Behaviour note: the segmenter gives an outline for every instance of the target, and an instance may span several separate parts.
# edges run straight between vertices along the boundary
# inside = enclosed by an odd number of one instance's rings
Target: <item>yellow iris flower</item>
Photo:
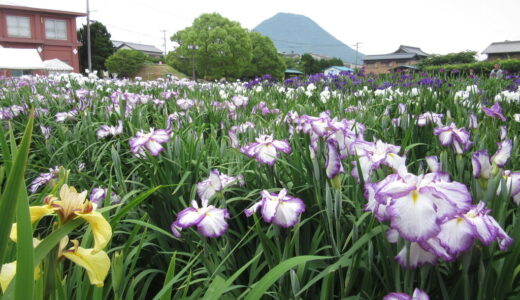
[[[59,192],[59,199],[52,196],[45,197],[45,205],[41,206],[34,206],[30,207],[31,223],[35,223],[44,216],[55,213],[60,217],[62,224],[77,217],[82,218],[87,221],[92,229],[94,238],[94,245],[93,252],[95,253],[103,249],[108,243],[112,234],[112,230],[110,225],[100,213],[95,211],[95,205],[86,199],[87,192],[85,191],[78,193],[74,187],[70,187],[64,183]],[[17,231],[16,224],[13,224],[10,236],[11,239],[16,242],[16,237]]]
[[[49,195],[44,200],[45,204],[41,206],[34,206],[30,207],[30,217],[32,225],[44,216],[52,214],[58,214],[61,225],[70,220],[77,218],[81,218],[88,222],[92,229],[94,240],[94,247],[89,249],[81,248],[76,240],[72,241],[75,246],[67,250],[62,251],[69,239],[64,239],[60,244],[60,256],[66,257],[86,270],[91,283],[97,286],[103,286],[103,282],[108,273],[110,266],[110,260],[107,254],[102,250],[108,243],[112,235],[112,229],[110,225],[107,221],[100,213],[95,211],[96,206],[86,199],[87,192],[85,191],[78,193],[75,188],[64,184],[59,191],[59,198]],[[4,292],[15,274],[16,268],[16,261],[11,263],[3,265],[0,272],[0,285]],[[10,237],[15,243],[17,239],[17,223],[12,225]]]

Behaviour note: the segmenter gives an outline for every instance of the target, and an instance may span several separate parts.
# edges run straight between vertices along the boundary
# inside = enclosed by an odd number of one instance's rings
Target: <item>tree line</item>
[[[316,59],[309,54],[304,54],[299,58],[293,59],[284,57],[278,53],[271,39],[256,32],[245,29],[238,22],[232,21],[216,13],[202,15],[195,19],[192,25],[175,33],[171,38],[178,46],[161,59],[177,70],[187,75],[208,80],[219,80],[224,78],[228,80],[241,79],[249,79],[268,74],[278,79],[283,79],[286,68],[293,68],[308,74],[318,73],[331,66],[344,65],[340,58],[324,59]],[[90,24],[91,38],[92,67],[95,70],[105,70],[123,77],[131,77],[135,75],[143,63],[154,60],[140,51],[124,49],[116,50],[111,40],[111,35],[103,24],[99,22],[94,22]],[[83,44],[79,50],[81,70],[86,70],[88,66],[87,59],[87,32],[85,24],[78,32],[78,40]]]

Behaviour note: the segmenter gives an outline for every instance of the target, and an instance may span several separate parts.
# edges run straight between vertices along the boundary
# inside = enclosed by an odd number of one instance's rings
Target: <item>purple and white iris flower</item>
[[[240,143],[237,136],[239,133],[243,133],[247,131],[249,129],[255,128],[255,124],[251,122],[246,122],[237,126],[233,126],[229,129],[228,134],[231,148],[240,148]]]
[[[510,140],[505,140],[496,144],[498,144],[498,149],[496,153],[491,157],[491,162],[501,168],[503,168],[509,159],[511,155],[512,149],[512,141]]]
[[[379,221],[390,221],[391,229],[387,233],[388,242],[397,243],[399,236],[411,242],[410,247],[403,247],[395,258],[403,267],[414,268],[424,264],[435,264],[439,258],[448,261],[456,259],[460,254],[470,249],[475,240],[479,240],[485,245],[489,245],[492,241],[497,241],[501,250],[505,250],[513,241],[489,213],[489,209],[484,209],[485,203],[481,202],[477,205],[471,205],[471,196],[466,186],[457,182],[451,182],[447,174],[443,173],[430,173],[418,176],[411,174],[401,176],[397,174],[391,174],[381,181],[376,183],[366,183],[365,188],[365,197],[368,202],[364,210],[372,211]],[[520,172],[518,177],[508,182],[514,192],[520,193]],[[514,180],[518,181],[515,188]]]
[[[109,136],[115,136],[121,134],[123,131],[123,121],[119,120],[117,126],[113,126],[103,125],[98,129],[96,133],[99,140],[100,139],[105,138]]]
[[[511,172],[510,170],[502,171],[502,175],[505,181],[505,184],[514,202],[518,205],[520,205],[520,172]]]
[[[95,204],[96,204],[97,207],[101,207],[107,196],[108,189],[107,188],[95,187],[97,188],[93,188],[90,194],[89,201]],[[110,202],[113,204],[117,204],[121,202],[121,198],[115,193],[111,192],[110,198]]]
[[[388,294],[382,299],[385,300],[428,300],[430,299],[428,295],[423,291],[417,288],[414,291],[412,296],[409,295],[404,293],[398,293],[396,292]]]
[[[42,133],[42,134],[46,140],[50,139],[51,135],[51,127],[45,127],[44,125],[40,124],[39,127],[40,125],[40,129]]]
[[[507,126],[500,126],[499,130],[500,134],[500,140],[502,140],[502,141],[506,139],[507,139],[508,131],[508,130]]]
[[[439,140],[442,146],[452,146],[452,149],[458,154],[463,154],[464,152],[469,150],[473,143],[470,140],[470,135],[465,128],[459,128],[453,123],[447,126],[438,127],[434,129],[434,135],[439,136]]]
[[[245,107],[248,105],[249,99],[248,97],[241,95],[235,95],[237,96],[233,96],[231,100],[235,106],[240,107]]]
[[[172,232],[176,237],[180,237],[180,231],[189,227],[196,226],[199,233],[206,237],[215,238],[224,234],[228,228],[228,225],[226,219],[230,219],[230,215],[227,209],[216,208],[212,205],[208,205],[208,200],[202,200],[202,205],[200,208],[196,200],[191,201],[192,207],[186,208],[177,214],[177,219],[172,223],[171,228]]]
[[[144,157],[145,155],[144,149],[147,149],[152,156],[158,156],[164,149],[161,144],[168,142],[170,139],[170,134],[167,130],[161,129],[155,130],[151,128],[149,133],[146,133],[140,129],[137,133],[135,137],[131,138],[129,142],[130,144],[131,152],[138,157]]]
[[[406,163],[405,165],[406,158],[397,154],[400,150],[400,146],[385,143],[380,140],[373,142],[369,142],[361,140],[357,140],[351,144],[351,153],[355,153],[358,157],[364,181],[368,181],[370,175],[373,170],[378,169],[381,165],[385,165],[400,173],[406,173]],[[357,163],[354,164],[356,165],[352,170],[351,174],[359,183],[359,173]]]
[[[346,172],[344,170],[338,150],[337,142],[331,139],[327,141],[327,153],[325,166],[326,168],[326,174],[329,179],[334,179],[338,174]]]
[[[507,235],[507,234],[493,217],[489,215],[490,210],[485,208],[485,202],[480,202],[476,205],[474,205],[466,213],[457,215],[453,218],[443,222],[441,226],[441,230],[437,237],[441,246],[442,246],[454,257],[463,252],[468,250],[472,246],[474,239],[480,240],[483,244],[487,246],[494,241],[497,241],[500,249],[505,250],[513,243],[513,239]]]
[[[437,156],[429,156],[425,158],[426,161],[429,169],[431,173],[440,172],[442,172],[442,165]]]
[[[47,173],[42,173],[37,176],[31,183],[29,189],[29,191],[33,194],[42,186],[52,181],[58,177],[60,167],[56,166],[53,168],[49,168],[49,172]]]
[[[486,149],[474,152],[472,157],[473,177],[478,178],[489,179],[493,175],[497,173],[492,173],[495,167],[503,168],[505,166],[511,155],[512,147],[512,140],[504,140],[504,141],[497,143],[499,148],[495,154],[490,158]]]
[[[57,122],[63,122],[67,120],[73,119],[78,115],[78,111],[74,109],[68,112],[60,112],[56,113],[55,117]]]
[[[502,109],[499,102],[495,102],[491,107],[487,108],[488,107],[483,107],[482,109],[485,114],[490,117],[494,118],[498,118],[503,121],[505,121],[507,120],[503,114]]]
[[[260,135],[260,137],[256,138],[256,142],[250,144],[241,148],[241,152],[252,158],[255,158],[259,163],[270,165],[268,166],[273,166],[279,154],[278,152],[282,152],[286,154],[290,154],[292,150],[290,145],[288,141],[284,140],[274,140],[272,135]]]
[[[202,181],[197,184],[197,192],[200,199],[204,200],[208,200],[214,196],[215,194],[220,193],[226,188],[235,184],[244,185],[244,180],[242,175],[240,175],[235,177],[224,174],[220,174],[219,170],[211,170],[208,178]]]
[[[470,208],[471,202],[471,196],[466,186],[458,182],[451,182],[447,174],[439,173],[430,173],[417,176],[413,174],[408,174],[401,178],[396,177],[392,174],[394,180],[388,183],[381,188],[375,196],[378,201],[387,206],[387,213],[390,217],[391,227],[397,230],[402,237],[409,241],[416,242],[420,242],[425,241],[437,235],[440,231],[440,224],[443,219],[452,217],[461,211],[466,211]]]
[[[478,129],[478,123],[477,116],[474,114],[470,114],[469,117],[469,121],[468,128],[471,129]]]
[[[488,179],[491,177],[492,168],[489,155],[487,150],[486,151],[485,149],[474,152],[472,156],[472,161],[473,175],[475,178],[479,178]]]
[[[273,223],[279,226],[286,228],[293,226],[298,222],[299,217],[305,210],[305,204],[301,199],[288,195],[286,189],[282,189],[278,194],[274,193],[269,193],[266,189],[261,192],[262,199],[251,207],[245,210],[245,214],[249,217],[255,213],[260,207],[263,220],[269,223]]]
[[[420,127],[426,126],[427,124],[434,123],[438,126],[442,126],[442,120],[444,116],[443,114],[439,114],[431,112],[425,112],[417,117],[416,124]]]

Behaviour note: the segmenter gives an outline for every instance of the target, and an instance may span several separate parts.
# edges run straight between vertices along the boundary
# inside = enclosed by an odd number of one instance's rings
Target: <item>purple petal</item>
[[[496,153],[491,157],[491,161],[495,164],[501,168],[505,166],[511,155],[512,149],[512,141],[510,140],[504,140],[503,142],[497,143],[499,148],[498,149]]]
[[[333,140],[328,140],[327,143],[327,153],[325,167],[326,165],[326,174],[329,179],[331,179],[335,177],[340,173],[344,173],[344,171],[339,154],[337,150],[337,143]]]
[[[177,216],[177,220],[175,221],[175,225],[181,228],[186,228],[199,224],[204,217],[205,215],[200,213],[197,209],[192,207],[188,207],[181,211]]]

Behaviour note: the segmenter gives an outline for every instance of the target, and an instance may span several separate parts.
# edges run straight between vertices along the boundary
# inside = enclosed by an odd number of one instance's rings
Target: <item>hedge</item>
[[[444,72],[442,71],[450,72],[453,70],[458,70],[459,73],[463,73],[468,74],[471,67],[475,72],[477,74],[489,74],[493,68],[496,63],[501,64],[501,69],[508,72],[509,74],[516,73],[520,73],[520,59],[508,59],[506,60],[484,61],[474,63],[460,64],[450,64],[435,66],[431,66],[423,67],[422,70],[428,72]]]

